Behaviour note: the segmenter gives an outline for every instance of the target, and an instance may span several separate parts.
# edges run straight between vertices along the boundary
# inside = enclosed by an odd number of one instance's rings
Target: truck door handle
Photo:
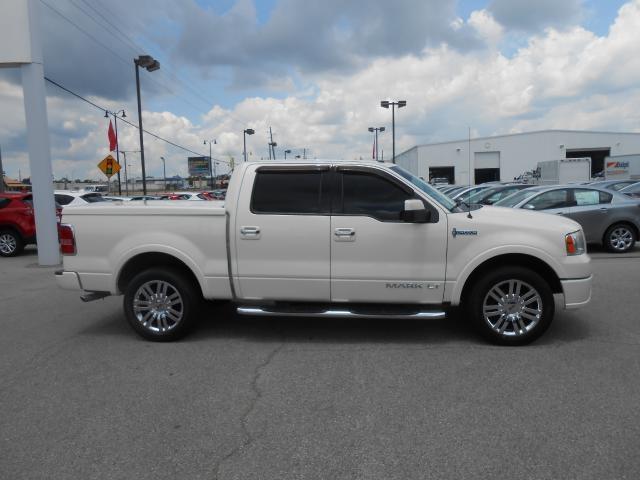
[[[260,227],[254,226],[243,226],[240,230],[241,235],[243,239],[259,239],[260,237]]]
[[[336,242],[337,241],[354,241],[356,233],[353,228],[336,228],[334,232]]]

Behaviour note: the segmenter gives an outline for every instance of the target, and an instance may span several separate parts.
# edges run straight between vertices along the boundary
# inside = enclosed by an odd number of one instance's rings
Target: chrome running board
[[[418,311],[410,313],[383,313],[379,314],[356,312],[345,309],[328,309],[304,311],[302,310],[292,311],[272,309],[268,309],[261,307],[252,307],[246,306],[244,307],[237,307],[237,313],[241,315],[264,316],[297,317],[318,317],[329,318],[327,317],[340,318],[344,317],[351,318],[374,318],[397,319],[442,319],[446,318],[446,312],[433,310],[423,311]]]

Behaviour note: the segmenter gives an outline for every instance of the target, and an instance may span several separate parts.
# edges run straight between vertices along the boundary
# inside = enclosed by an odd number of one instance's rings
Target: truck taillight
[[[59,224],[59,236],[60,250],[61,254],[66,255],[76,255],[76,247],[74,231],[72,226],[68,224]]]

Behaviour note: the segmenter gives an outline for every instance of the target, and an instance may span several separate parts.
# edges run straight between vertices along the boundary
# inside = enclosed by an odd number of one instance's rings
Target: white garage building
[[[396,163],[425,179],[437,177],[447,177],[450,183],[465,184],[469,183],[469,172],[471,168],[471,183],[480,183],[497,180],[506,181],[511,180],[527,171],[535,169],[540,161],[570,158],[591,157],[592,174],[603,171],[605,157],[640,154],[640,133],[625,133],[563,130],[545,130],[532,132],[477,138],[430,144],[416,146],[396,156]]]

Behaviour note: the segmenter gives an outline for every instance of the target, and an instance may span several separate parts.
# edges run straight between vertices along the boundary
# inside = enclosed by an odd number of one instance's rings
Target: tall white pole
[[[27,141],[38,246],[38,261],[41,266],[52,266],[60,263],[60,259],[51,165],[50,144],[46,104],[46,96],[40,34],[41,29],[38,8],[38,0],[28,0],[29,24],[33,62],[21,65],[22,83],[24,95]]]

